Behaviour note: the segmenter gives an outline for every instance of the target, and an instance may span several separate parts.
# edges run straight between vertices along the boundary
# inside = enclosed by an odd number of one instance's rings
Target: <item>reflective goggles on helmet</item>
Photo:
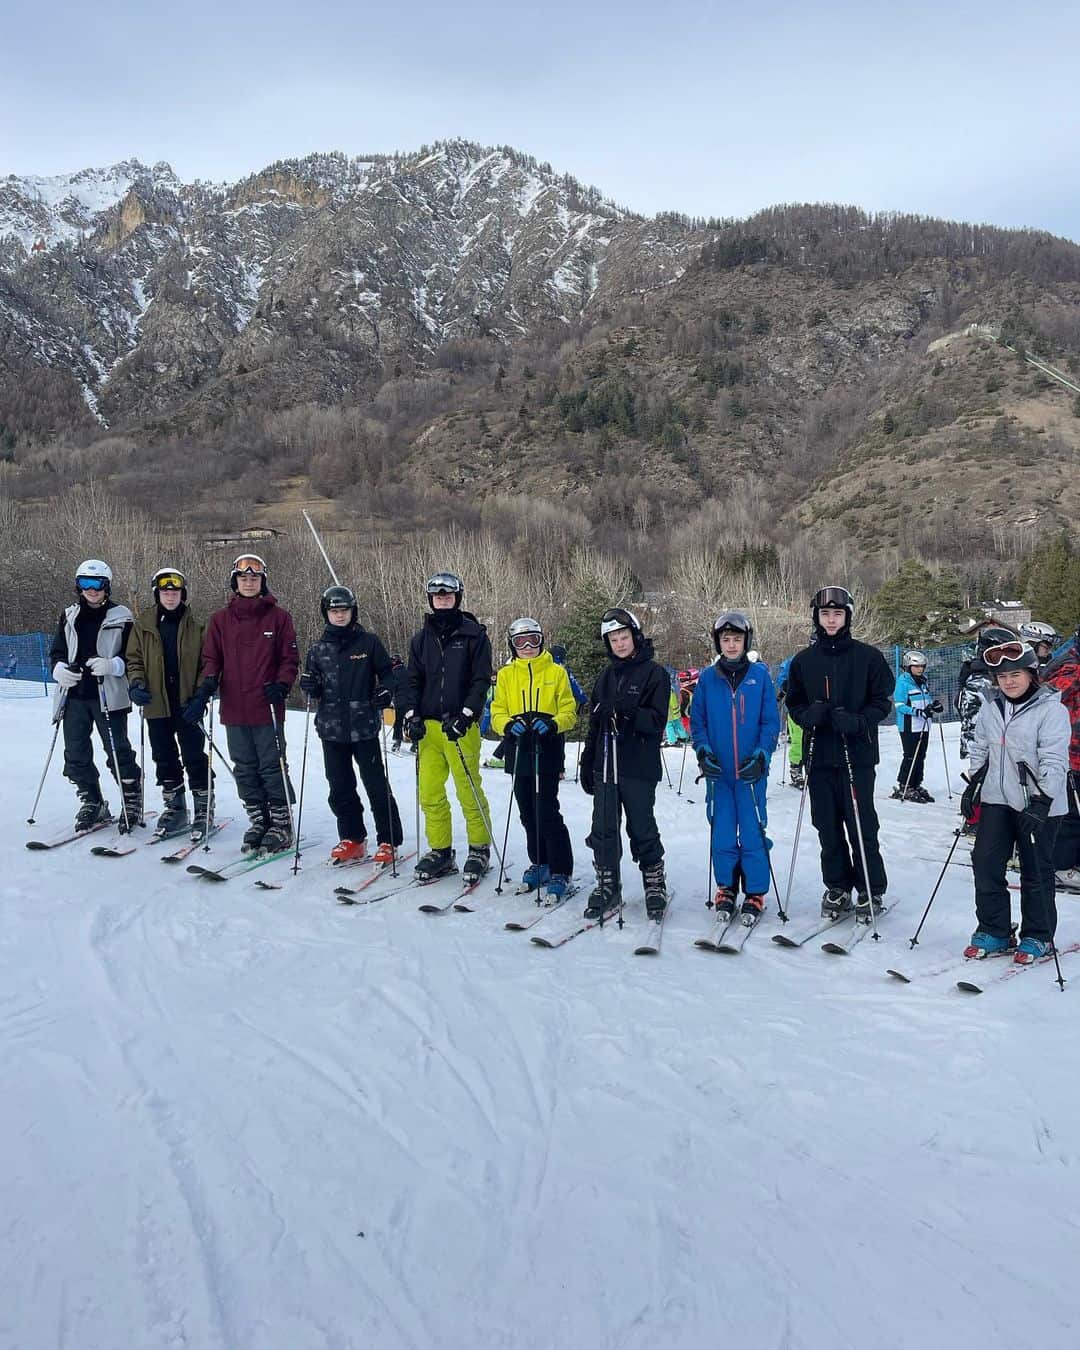
[[[265,563],[258,557],[241,556],[234,561],[232,572],[234,576],[263,576],[266,572]]]
[[[987,665],[993,668],[1000,666],[1004,662],[1019,662],[1027,651],[1034,655],[1031,648],[1025,643],[1017,640],[1003,643],[986,649],[982,658]]]
[[[533,648],[539,649],[542,644],[542,634],[533,630],[513,635],[510,639],[511,646],[517,651],[525,650]]]
[[[426,583],[427,595],[450,594],[458,594],[463,592],[463,585],[460,578],[450,573],[439,573],[432,576]]]
[[[813,601],[813,609],[827,608],[853,610],[853,598],[851,594],[846,588],[837,586],[827,586],[820,589],[815,595]]]
[[[186,584],[185,578],[178,572],[163,572],[156,575],[154,579],[154,588],[160,590],[183,590]]]
[[[79,590],[86,591],[101,591],[106,589],[108,585],[107,581],[104,577],[84,576],[80,576],[76,578],[76,585]]]
[[[633,632],[640,631],[640,625],[635,615],[626,609],[618,608],[612,608],[605,612],[601,620],[600,629],[601,637],[606,637],[610,634],[620,629],[627,629]]]

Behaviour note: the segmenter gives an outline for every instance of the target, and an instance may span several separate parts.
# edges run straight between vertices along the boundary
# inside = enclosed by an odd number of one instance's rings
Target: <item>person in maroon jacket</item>
[[[250,823],[243,841],[243,851],[281,852],[294,845],[290,806],[292,791],[282,767],[285,758],[284,725],[285,701],[299,670],[299,658],[293,619],[268,590],[266,564],[259,556],[246,554],[234,560],[229,583],[235,594],[227,606],[211,615],[202,648],[201,682],[181,713],[186,720],[199,723],[214,692],[220,694],[220,721],[224,725],[238,791]]]

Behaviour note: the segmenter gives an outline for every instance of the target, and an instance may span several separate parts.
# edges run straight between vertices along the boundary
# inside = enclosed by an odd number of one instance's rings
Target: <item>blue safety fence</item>
[[[41,696],[49,694],[52,682],[48,654],[52,637],[41,632],[10,635],[0,634],[0,696],[12,697]]]

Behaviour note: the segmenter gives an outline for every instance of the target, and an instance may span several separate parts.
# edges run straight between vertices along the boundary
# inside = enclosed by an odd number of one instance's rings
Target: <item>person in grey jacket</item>
[[[973,854],[977,927],[964,956],[979,959],[1011,949],[1011,910],[1005,868],[1015,848],[1021,864],[1021,940],[1013,960],[1026,965],[1052,952],[1057,918],[1054,891],[1053,848],[1061,818],[1067,814],[1066,780],[1071,724],[1057,690],[1040,684],[1037,655],[1028,643],[1015,640],[988,649],[982,656],[997,687],[983,698],[970,750],[971,773],[962,808],[966,817],[978,798],[982,807]]]

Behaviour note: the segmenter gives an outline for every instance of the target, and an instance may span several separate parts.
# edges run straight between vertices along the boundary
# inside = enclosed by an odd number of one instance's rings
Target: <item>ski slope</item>
[[[1044,965],[970,998],[948,978],[900,985],[883,972],[903,956],[952,837],[939,742],[930,748],[927,782],[936,806],[889,802],[899,738],[885,726],[878,797],[894,912],[847,958],[775,946],[775,906],[737,958],[693,948],[709,926],[703,796],[688,758],[683,800],[662,784],[657,806],[676,896],[658,959],[632,957],[632,929],[604,928],[550,952],[501,927],[518,900],[497,905],[488,882],[475,914],[420,915],[415,890],[364,908],[340,908],[330,894],[341,877],[320,863],[334,838],[316,736],[308,759],[304,831],[314,842],[296,878],[284,862],[216,886],[159,863],[160,845],[119,861],[91,858],[87,841],[35,855],[23,843],[69,824],[75,796],[54,762],[33,832],[25,823],[49,740],[48,705],[0,702],[9,810],[0,869],[0,1074],[0,1349],[11,1350],[603,1350],[937,1350],[1073,1350],[1080,1341],[1080,1298],[1075,1273],[1080,1206],[1080,955],[1064,956],[1065,993]],[[923,935],[919,960],[959,953],[973,925],[970,872],[951,866]],[[768,794],[776,870],[784,886],[799,795],[777,781]],[[804,831],[791,906],[792,925],[816,913],[821,891],[814,836]],[[570,781],[562,792],[582,874],[589,799]],[[408,837],[413,833],[413,759],[390,759]],[[500,835],[508,798],[504,774],[483,773]],[[1060,945],[1080,937],[1077,900],[1061,897]],[[298,775],[303,720],[289,714],[290,762]],[[230,779],[218,772],[219,814],[238,814]],[[239,849],[235,824],[208,855],[223,863]],[[515,818],[509,851],[519,875],[526,854]],[[253,877],[284,882],[280,891],[256,890]]]

